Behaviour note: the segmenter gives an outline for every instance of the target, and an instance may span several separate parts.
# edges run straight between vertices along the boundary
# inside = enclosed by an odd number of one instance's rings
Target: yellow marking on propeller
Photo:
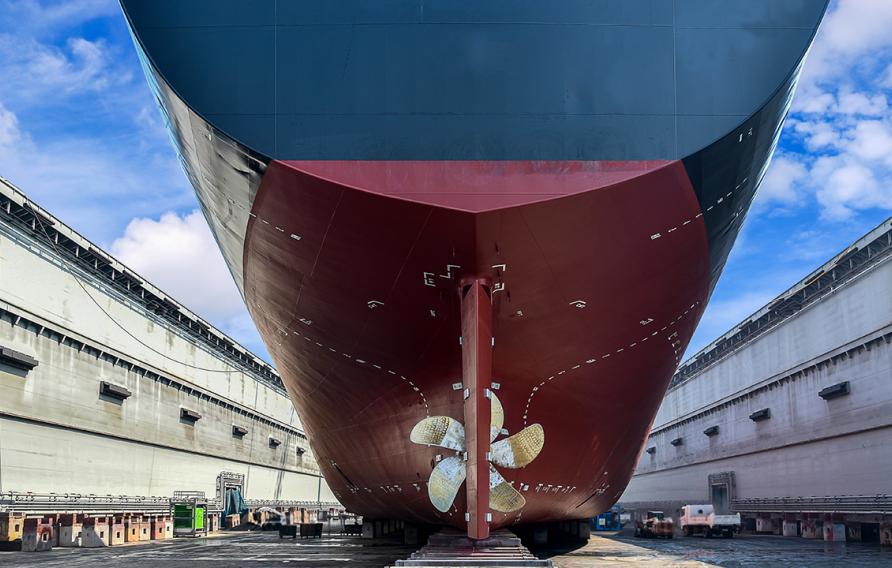
[[[499,512],[508,513],[521,509],[525,504],[525,498],[512,485],[508,483],[498,471],[490,463],[490,508]]]
[[[448,512],[453,503],[458,491],[466,477],[466,465],[462,458],[452,456],[444,459],[437,463],[430,476],[428,486],[429,497],[435,508],[441,512]]]
[[[418,444],[438,446],[463,452],[465,445],[465,435],[464,428],[461,423],[449,417],[443,416],[432,416],[419,421],[413,428],[410,435],[410,440]]]
[[[513,469],[525,467],[537,457],[544,445],[544,428],[539,424],[534,424],[525,428],[516,434],[492,444],[491,449],[491,462],[497,465]]]

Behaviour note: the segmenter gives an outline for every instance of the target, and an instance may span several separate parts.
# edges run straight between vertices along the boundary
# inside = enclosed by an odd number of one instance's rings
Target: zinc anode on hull
[[[820,0],[711,3],[699,0],[606,0],[594,8],[588,3],[391,2],[374,8],[360,1],[332,4],[259,2],[247,14],[244,4],[123,0],[147,74],[168,119],[186,168],[246,302],[305,422],[327,478],[346,506],[367,516],[466,526],[466,489],[457,493],[452,509],[441,513],[427,495],[428,476],[457,451],[412,443],[412,429],[426,417],[443,416],[467,423],[462,364],[461,281],[482,279],[490,289],[493,333],[491,387],[503,404],[505,430],[492,447],[536,424],[542,426],[542,450],[522,469],[493,466],[525,500],[521,509],[494,513],[488,527],[591,516],[610,507],[626,484],[659,401],[719,275],[769,160],[804,57],[827,2]]]

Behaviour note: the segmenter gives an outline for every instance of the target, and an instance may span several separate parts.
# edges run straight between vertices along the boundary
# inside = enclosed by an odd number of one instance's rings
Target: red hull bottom
[[[432,469],[457,451],[411,443],[410,432],[426,416],[447,416],[464,423],[469,370],[463,369],[461,281],[481,279],[491,284],[491,379],[478,386],[495,388],[504,410],[504,438],[537,423],[545,433],[541,452],[523,468],[496,468],[523,498],[524,506],[509,512],[492,511],[489,530],[513,524],[591,517],[609,508],[624,490],[667,385],[700,316],[708,291],[709,259],[702,213],[681,163],[522,162],[272,162],[253,205],[244,254],[245,298],[298,410],[327,481],[346,508],[372,518],[388,518],[469,528],[464,514],[481,502],[465,493],[480,487],[480,479],[462,487],[448,511],[436,510],[427,491]]]

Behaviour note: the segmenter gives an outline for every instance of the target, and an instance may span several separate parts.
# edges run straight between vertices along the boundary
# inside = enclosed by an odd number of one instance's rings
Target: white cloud
[[[846,146],[847,150],[863,161],[874,162],[881,162],[892,168],[892,127],[889,122],[874,120],[859,121],[849,133],[850,140]]]
[[[813,152],[829,148],[835,148],[839,146],[842,134],[837,128],[837,124],[829,120],[814,120],[810,121],[798,121],[793,124],[793,128],[796,133],[803,137],[806,145],[809,150]]]
[[[851,219],[860,212],[873,209],[892,210],[889,186],[892,181],[892,120],[888,89],[892,89],[892,33],[892,0],[835,0],[831,5],[805,67],[787,135],[801,143],[801,150],[786,153],[808,169],[807,179],[802,181],[803,197],[814,197],[823,220],[839,222]]]
[[[889,32],[892,27],[892,3],[887,0],[838,0],[833,3],[824,20],[804,71],[803,82],[807,85],[836,77],[844,77],[851,66],[866,56],[876,55],[880,50],[892,47],[892,36]]]
[[[880,76],[879,85],[884,88],[892,89],[892,64],[890,64]]]
[[[788,206],[796,204],[800,198],[800,185],[807,178],[808,172],[804,164],[790,157],[782,155],[773,160],[757,195],[757,205],[765,206],[771,203],[777,203]]]
[[[873,116],[883,116],[888,114],[889,109],[886,96],[882,94],[869,95],[861,92],[857,92],[845,91],[839,95],[838,112],[842,114]]]
[[[114,83],[121,84],[131,81],[132,74],[115,63],[106,42],[102,40],[90,41],[81,37],[68,38],[63,48],[33,40],[9,35],[0,35],[0,79],[7,88],[1,91],[7,103],[14,101],[20,106],[40,104],[49,96],[56,98],[86,93],[101,93]]]
[[[112,243],[111,252],[121,261],[208,319],[228,318],[236,314],[243,303],[204,217],[197,209],[183,216],[173,212],[164,213],[159,219],[135,218],[127,226],[123,235]]]
[[[0,27],[5,28],[15,27],[31,33],[48,32],[60,27],[75,27],[96,18],[115,15],[120,13],[120,8],[116,0],[64,0],[56,2],[41,2],[37,0],[0,0]]]
[[[119,153],[90,140],[53,142],[46,147],[40,147],[20,127],[17,116],[0,103],[0,174],[17,184],[31,197],[59,217],[87,234],[107,234],[115,228],[111,212],[114,208],[117,219],[131,211],[153,211],[162,203],[173,205],[195,204],[191,189],[185,187],[178,164],[173,160],[162,159],[156,165],[157,179],[151,179],[140,171],[122,164],[129,164],[126,147]],[[169,211],[156,218],[132,218],[124,231],[107,249],[132,269],[251,349],[263,353],[264,348],[207,224],[198,209],[181,216]]]
[[[834,0],[829,8],[804,67],[793,109],[794,113],[806,113],[847,112],[873,114],[885,112],[887,105],[884,96],[869,96],[852,87],[853,70],[858,69],[874,77],[878,85],[887,80],[892,85],[892,66],[888,66],[886,57],[892,49],[892,3],[888,0]]]
[[[0,102],[0,149],[10,147],[21,142],[23,137],[18,122],[18,118],[14,113],[10,111]]]
[[[123,235],[112,243],[109,251],[123,263],[195,312],[218,325],[236,339],[251,346],[260,345],[259,338],[238,291],[203,215],[197,209],[183,216],[169,211],[157,219],[135,218],[127,226]]]
[[[33,199],[101,244],[117,236],[126,222],[135,216],[155,215],[161,210],[195,206],[195,198],[165,138],[162,146],[139,150],[138,132],[132,134],[133,140],[104,139],[100,136],[63,136],[40,143],[22,129],[19,118],[0,101],[0,175],[17,185]]]
[[[810,121],[794,120],[792,131],[801,138],[808,153],[787,157],[808,166],[808,174],[784,161],[773,179],[769,176],[764,187],[770,196],[779,192],[781,197],[793,197],[791,193],[782,193],[787,183],[794,177],[794,189],[801,187],[812,191],[821,210],[821,218],[830,221],[844,221],[852,218],[857,212],[873,209],[892,210],[892,122],[889,118],[877,119],[858,119],[851,116],[834,115],[815,118]],[[778,197],[780,203],[791,203]]]
[[[157,119],[158,113],[138,66],[117,2],[113,0],[43,3],[34,1],[0,1],[0,175],[20,186],[27,194],[101,245],[120,235],[125,224],[133,217],[155,216],[170,209],[194,208],[197,203],[176,159],[168,135]],[[99,38],[85,39],[81,25],[94,21],[118,29]],[[95,19],[104,16],[114,16],[104,21]]]
[[[143,77],[134,73],[135,60],[127,36],[121,36],[128,43],[110,44],[112,34],[93,40],[83,37],[80,26],[101,16],[115,16],[105,24],[124,26],[115,0],[43,3],[34,1],[0,1],[0,175],[20,186],[28,195],[102,245],[121,233],[123,227],[132,217],[156,215],[165,210],[195,206],[195,200],[175,158],[167,133],[156,124],[127,109],[154,108]]]
[[[830,51],[847,54],[859,54],[892,43],[889,34],[889,28],[892,23],[892,4],[886,0],[838,0],[828,13],[823,31],[825,44]]]
[[[838,221],[850,219],[856,211],[874,208],[892,208],[892,187],[879,182],[873,170],[867,166],[847,156],[830,156],[818,159],[813,167],[812,174],[816,181],[817,190],[816,197],[822,208],[821,214],[824,219]]]
[[[109,250],[142,275],[248,347],[263,355],[265,351],[204,219],[195,211],[197,202],[181,168],[140,69],[117,0],[0,0],[0,174],[18,186],[30,197],[101,246]]]
[[[792,109],[793,113],[818,114],[822,114],[827,112],[836,107],[836,97],[831,93],[826,92],[815,85],[811,85],[803,82],[800,86],[795,97]]]

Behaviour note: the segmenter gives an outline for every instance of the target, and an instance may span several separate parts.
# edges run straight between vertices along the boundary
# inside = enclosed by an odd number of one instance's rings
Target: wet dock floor
[[[276,532],[259,532],[223,532],[204,538],[181,538],[97,549],[55,548],[51,551],[38,553],[0,552],[0,567],[33,566],[59,568],[74,568],[98,566],[125,566],[129,568],[154,568],[160,566],[172,568],[228,568],[284,566],[317,567],[345,566],[361,568],[379,568],[392,565],[398,559],[406,558],[419,547],[405,546],[396,541],[384,539],[372,541],[353,536],[334,534],[318,539],[280,539]]]
[[[31,566],[54,567],[126,566],[130,568],[169,567],[199,567],[218,568],[290,565],[313,567],[346,566],[361,568],[378,568],[392,565],[398,559],[407,558],[417,547],[386,540],[369,541],[355,537],[336,534],[313,540],[280,540],[275,532],[234,532],[196,539],[179,539],[100,549],[81,549],[59,548],[42,553],[0,552],[0,567]],[[847,568],[892,566],[892,549],[881,549],[878,544],[834,543],[796,538],[745,535],[731,540],[677,537],[672,540],[637,539],[627,533],[617,534],[595,534],[586,544],[575,548],[542,549],[534,551],[539,557],[552,559],[557,568],[646,567],[765,567],[820,567],[843,566]]]
[[[836,543],[797,538],[760,535],[739,535],[732,539],[708,539],[701,537],[676,537],[672,539],[645,539],[633,537],[631,530],[620,533],[597,533],[584,545],[574,549],[543,549],[534,551],[541,558],[552,558],[555,566],[560,568],[667,567],[697,568],[708,567],[765,567],[804,568],[845,566],[846,568],[892,566],[892,551],[875,543]]]

